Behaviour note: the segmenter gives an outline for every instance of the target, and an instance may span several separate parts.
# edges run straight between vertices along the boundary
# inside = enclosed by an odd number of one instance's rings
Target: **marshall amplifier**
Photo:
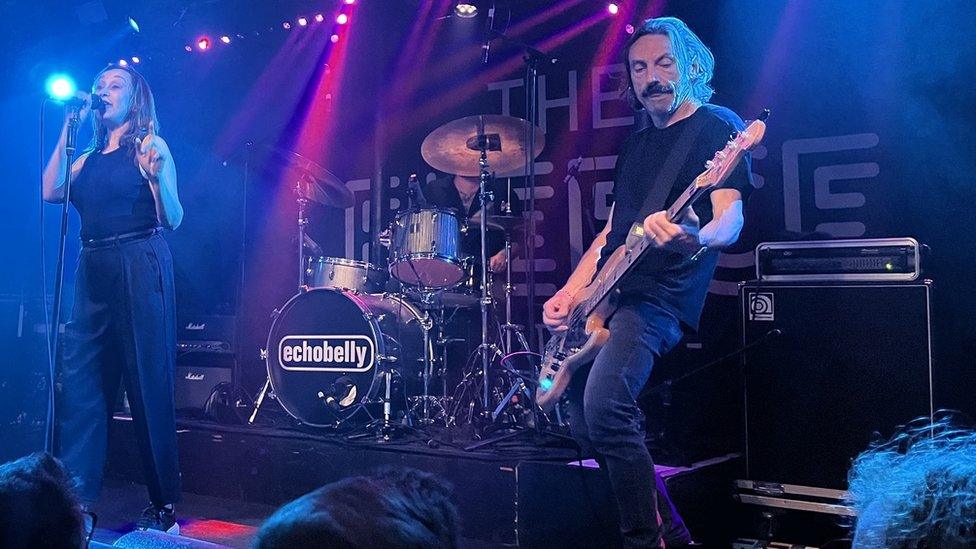
[[[746,452],[747,480],[758,483],[846,490],[846,475],[852,459],[879,435],[889,437],[898,426],[921,416],[933,417],[930,303],[930,282],[909,284],[798,284],[753,282],[740,284],[742,343],[755,345],[742,355],[745,370]]]
[[[760,243],[756,249],[757,280],[766,281],[915,281],[921,276],[919,243],[914,238],[886,238],[882,239],[864,239],[776,242]]]
[[[177,367],[175,374],[175,389],[176,409],[183,411],[203,412],[216,389],[223,383],[229,384],[233,382],[236,365],[236,316],[193,315],[185,313],[178,315]]]

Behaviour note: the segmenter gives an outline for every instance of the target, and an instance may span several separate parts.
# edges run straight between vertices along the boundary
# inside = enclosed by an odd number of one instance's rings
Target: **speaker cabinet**
[[[929,283],[907,284],[823,284],[747,283],[740,286],[740,297],[743,345],[757,344],[743,355],[745,386],[747,478],[755,481],[838,489],[846,489],[846,475],[852,459],[878,435],[888,437],[896,427],[920,416],[933,416],[930,299]]]

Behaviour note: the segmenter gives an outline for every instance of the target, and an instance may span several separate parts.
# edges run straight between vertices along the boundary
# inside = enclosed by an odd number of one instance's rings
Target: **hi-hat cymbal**
[[[527,221],[527,216],[515,214],[508,215],[498,214],[489,214],[486,220],[486,225],[489,230],[498,230],[506,232],[511,232],[516,229],[522,227]],[[480,230],[480,210],[466,220],[466,225],[469,230]]]
[[[522,169],[526,163],[526,137],[529,123],[523,119],[500,115],[475,115],[448,122],[431,132],[422,143],[421,150],[424,160],[432,167],[442,172],[470,177],[480,175],[480,146],[487,145],[487,156],[490,168],[494,172],[506,174]],[[534,127],[536,159],[545,146],[545,136],[541,129]]]
[[[354,202],[353,194],[343,183],[339,178],[315,162],[293,151],[278,147],[271,147],[270,152],[270,158],[281,171],[285,182],[289,184],[297,184],[297,188],[301,197],[328,206],[343,208],[351,207]]]

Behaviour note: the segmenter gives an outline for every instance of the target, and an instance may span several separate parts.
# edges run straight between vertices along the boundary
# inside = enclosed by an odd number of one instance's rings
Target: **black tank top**
[[[81,240],[98,239],[153,228],[158,225],[154,199],[147,180],[143,177],[128,148],[121,147],[106,154],[96,151],[88,156],[76,180],[71,186],[71,202],[81,215]]]

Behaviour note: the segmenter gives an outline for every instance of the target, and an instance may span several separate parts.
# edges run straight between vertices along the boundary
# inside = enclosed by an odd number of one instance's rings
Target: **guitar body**
[[[583,365],[593,360],[609,339],[610,333],[606,325],[606,321],[614,310],[607,299],[603,299],[591,313],[575,322],[570,322],[568,330],[553,334],[546,348],[540,373],[539,386],[536,393],[537,403],[544,411],[551,411],[568,386],[574,373]],[[600,286],[605,280],[605,275],[613,271],[626,257],[626,245],[621,245],[607,260],[603,268],[589,285],[578,292],[571,307],[570,318],[580,314],[580,310],[586,302],[599,296]]]
[[[574,298],[566,324],[567,330],[554,333],[547,344],[543,357],[536,395],[537,403],[545,412],[553,409],[568,386],[573,375],[580,367],[593,359],[611,336],[605,322],[613,312],[609,297],[621,278],[628,274],[649,247],[642,224],[634,223],[625,242],[613,252],[590,284],[578,292]],[[707,194],[707,190],[720,187],[745,154],[761,142],[765,131],[764,121],[769,114],[768,109],[742,132],[734,136],[706,164],[706,169],[689,185],[666,211],[667,219],[673,222],[678,221],[685,210]],[[688,260],[694,262],[705,247]]]

